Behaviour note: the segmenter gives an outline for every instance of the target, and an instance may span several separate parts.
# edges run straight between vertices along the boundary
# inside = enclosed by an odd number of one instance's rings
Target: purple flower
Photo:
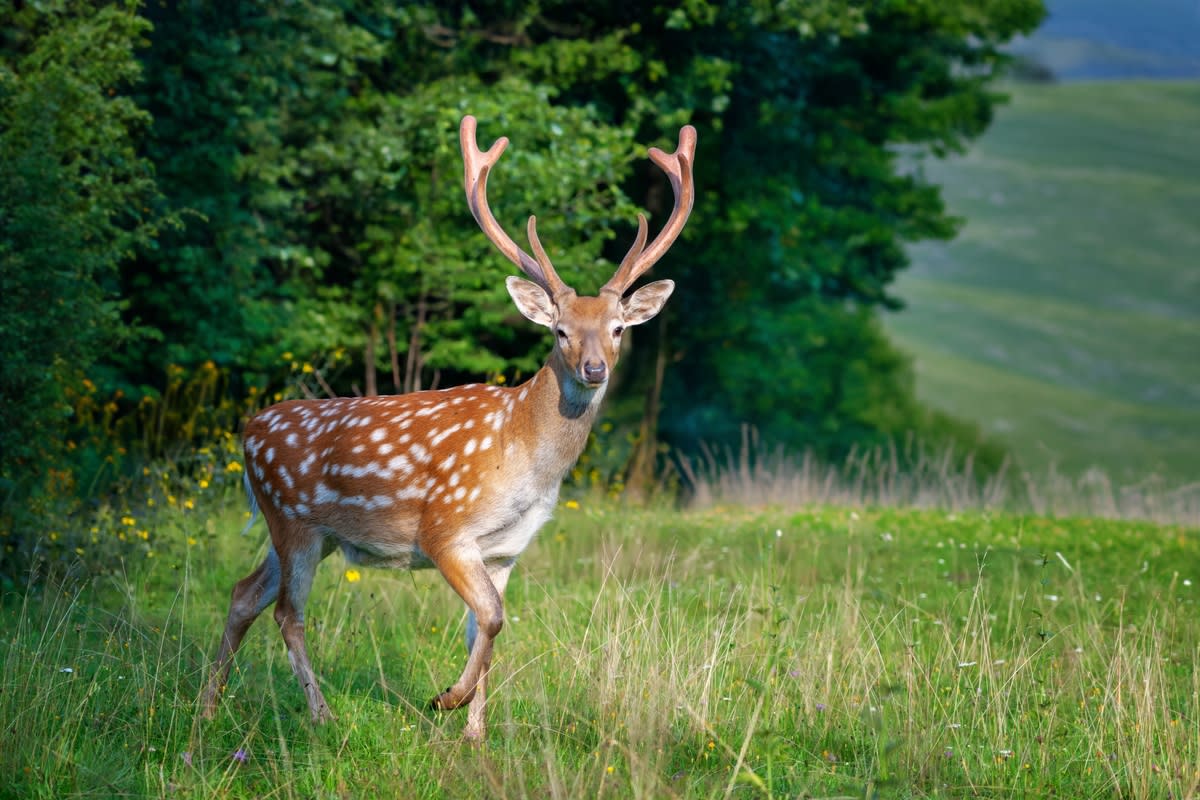
[[[826,709],[826,705],[823,703],[816,703],[815,708],[818,712],[822,712]]]
[[[248,757],[247,751],[243,748],[239,748],[233,753],[232,758],[236,761],[244,763]]]

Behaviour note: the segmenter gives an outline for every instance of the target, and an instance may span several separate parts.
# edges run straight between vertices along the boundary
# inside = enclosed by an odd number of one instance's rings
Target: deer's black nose
[[[606,364],[602,361],[585,361],[583,368],[583,376],[585,380],[591,383],[600,383],[606,380],[607,370]]]

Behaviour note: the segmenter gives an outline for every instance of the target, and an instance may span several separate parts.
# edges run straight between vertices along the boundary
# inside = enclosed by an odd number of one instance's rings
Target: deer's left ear
[[[628,327],[644,323],[658,314],[673,291],[675,285],[672,280],[661,280],[646,284],[621,301],[624,325]]]

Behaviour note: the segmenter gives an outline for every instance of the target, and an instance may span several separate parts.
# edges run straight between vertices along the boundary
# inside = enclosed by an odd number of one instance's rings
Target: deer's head
[[[507,288],[521,314],[534,322],[552,329],[556,345],[550,361],[556,372],[589,389],[605,385],[617,360],[623,330],[650,320],[659,313],[673,290],[674,282],[666,279],[647,284],[626,296],[628,289],[665,254],[684,227],[695,199],[691,168],[697,134],[691,125],[681,128],[677,150],[670,155],[657,148],[649,148],[649,157],[669,176],[676,198],[671,217],[655,239],[647,246],[647,221],[640,213],[637,238],[612,277],[595,296],[580,296],[560,279],[537,237],[535,217],[530,216],[527,231],[534,258],[521,249],[503,230],[489,208],[486,193],[487,176],[507,146],[509,140],[503,136],[484,152],[477,145],[475,117],[465,116],[460,126],[460,138],[465,168],[465,186],[468,204],[479,226],[500,251],[530,278],[508,277]]]

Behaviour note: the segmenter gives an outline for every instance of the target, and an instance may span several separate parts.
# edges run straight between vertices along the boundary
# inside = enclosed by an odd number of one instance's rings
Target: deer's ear
[[[644,323],[658,314],[673,291],[675,284],[670,280],[661,280],[653,282],[641,287],[632,294],[621,301],[623,316],[623,321],[626,326],[632,326]]]
[[[548,327],[553,327],[555,315],[555,307],[553,301],[541,287],[529,281],[513,276],[506,278],[506,287],[516,306],[524,316],[533,322]]]

